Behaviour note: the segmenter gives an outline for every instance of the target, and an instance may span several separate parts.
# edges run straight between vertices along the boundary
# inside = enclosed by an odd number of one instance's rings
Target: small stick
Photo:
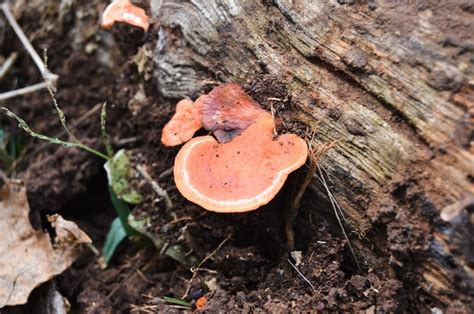
[[[166,206],[169,210],[173,205],[171,200],[167,192],[167,191],[160,187],[158,183],[152,179],[152,178],[146,170],[142,165],[138,165],[136,168],[138,171],[143,177],[152,187],[156,194],[162,198],[165,202]]]
[[[158,177],[158,179],[161,179],[166,177],[173,173],[173,167],[170,167],[170,168],[162,172]]]
[[[43,83],[39,83],[22,88],[0,94],[0,101],[3,101],[7,99],[24,95],[40,90],[44,89],[48,89],[48,85],[49,86],[47,82],[41,82]]]
[[[134,137],[124,138],[115,137],[113,140],[114,144],[117,146],[124,146],[133,143],[137,142],[139,139],[138,137]]]
[[[275,111],[273,105],[273,101],[271,101],[270,104],[271,113],[273,121],[275,120]],[[277,136],[277,132],[275,123],[273,123],[273,128],[275,138]]]
[[[314,292],[315,290],[316,292],[316,289],[314,285],[309,281],[310,280],[306,278],[298,269],[290,260],[291,259],[287,259],[288,262],[293,268],[301,277],[302,279],[310,285]]]
[[[185,216],[183,217],[177,218],[171,221],[170,224],[175,224],[179,222],[193,220],[194,218],[190,216]]]
[[[345,238],[348,244],[348,246],[359,270],[361,269],[360,265],[356,256],[353,248],[348,237],[343,224],[342,225],[342,221],[338,212],[338,207],[341,212],[341,216],[342,215],[342,211],[339,206],[340,205],[334,205],[337,204],[336,200],[330,191],[322,173],[321,169],[318,164],[317,166],[320,176],[320,180],[325,188],[329,196],[329,199],[333,208],[336,217]]]
[[[58,76],[47,69],[41,58],[36,51],[16,20],[12,13],[10,9],[10,5],[5,2],[0,6],[3,12],[9,23],[27,51],[33,60],[42,75],[46,81],[50,82],[55,87]]]
[[[4,79],[3,78],[8,72],[16,60],[18,55],[16,52],[14,52],[10,54],[10,55],[5,61],[0,69],[0,80]]]
[[[280,120],[285,128],[287,128],[287,126],[281,115],[279,111],[274,109],[273,105],[273,101],[283,101],[283,100],[279,98],[269,97],[268,96],[267,100],[270,100],[270,105],[272,117],[274,118],[274,113],[276,112],[278,115],[280,119]],[[276,129],[276,127],[274,127],[274,131],[275,135],[277,134]]]
[[[199,270],[202,265],[220,250],[227,241],[231,238],[231,234],[229,234],[218,246],[217,248],[205,257],[204,258],[194,270],[191,279],[189,280],[187,288],[184,295],[183,295],[181,299],[185,299],[188,295],[191,288],[191,285],[193,281],[197,275]]]
[[[318,150],[315,151],[311,149],[310,160],[310,164],[309,169],[305,177],[303,182],[300,186],[297,193],[292,202],[285,221],[285,231],[287,239],[287,243],[290,250],[294,250],[295,244],[295,240],[293,228],[293,223],[295,218],[297,214],[297,211],[300,206],[303,195],[314,176],[316,172],[318,166],[318,162],[321,156],[334,146],[334,143],[327,145],[322,147]]]

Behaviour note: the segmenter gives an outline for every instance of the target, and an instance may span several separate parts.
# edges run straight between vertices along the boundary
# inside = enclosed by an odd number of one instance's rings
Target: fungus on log
[[[182,144],[191,139],[195,132],[202,127],[209,131],[213,132],[219,143],[223,143],[228,142],[238,135],[250,125],[256,121],[261,114],[266,112],[255,101],[246,94],[238,84],[232,83],[228,83],[217,86],[207,95],[200,96],[194,103],[190,99],[185,99],[179,102],[176,106],[176,111],[173,117],[163,128],[161,141],[166,146],[174,146]]]
[[[230,141],[257,120],[260,114],[264,112],[260,105],[247,95],[237,83],[227,83],[216,87],[207,95],[201,97],[196,102],[203,125],[207,130],[212,131],[215,136],[220,143],[225,143]]]
[[[280,190],[289,174],[305,163],[308,153],[306,142],[295,134],[286,134],[274,139],[274,117],[264,110],[235,83],[229,83],[215,87],[209,94],[199,97],[195,103],[186,99],[179,102],[176,107],[176,113],[163,129],[161,142],[167,146],[175,146],[187,141],[202,126],[213,133],[217,139],[211,136],[202,136],[192,139],[182,147],[175,159],[174,171],[175,181],[178,189],[184,197],[208,210],[225,213],[250,211],[268,203]]]
[[[294,0],[250,1],[213,0],[191,1],[164,0],[160,10],[160,43],[157,47],[156,65],[159,91],[165,97],[181,98],[201,93],[214,85],[216,80],[248,84],[250,95],[264,105],[269,97],[290,99],[281,115],[284,122],[316,134],[313,145],[337,142],[337,146],[319,161],[331,178],[332,193],[345,213],[352,236],[351,241],[366,268],[404,284],[404,303],[419,304],[419,297],[440,308],[472,302],[474,287],[473,255],[469,237],[458,235],[469,234],[473,224],[467,219],[444,221],[438,216],[444,207],[464,203],[464,199],[473,194],[474,160],[470,142],[472,131],[470,122],[474,100],[473,8],[469,1],[420,3],[416,1],[394,6],[390,1],[377,1],[377,5],[370,7],[362,1],[344,5],[337,1],[302,1]],[[310,189],[312,193],[306,200],[307,208],[332,225],[335,232],[339,231],[330,206],[332,201],[318,180],[313,180]],[[459,210],[460,217],[469,216],[470,205]],[[182,40],[175,40],[178,31]]]
[[[184,197],[208,210],[223,213],[230,213],[250,211],[268,203],[280,190],[289,174],[303,165],[307,159],[308,151],[306,142],[295,134],[280,135],[276,140],[273,136],[274,122],[272,116],[262,111],[260,117],[244,131],[227,143],[219,143],[213,136],[202,136],[192,139],[182,147],[175,159],[174,172],[176,186]]]

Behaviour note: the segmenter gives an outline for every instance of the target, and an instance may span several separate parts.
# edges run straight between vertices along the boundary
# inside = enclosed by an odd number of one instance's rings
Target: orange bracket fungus
[[[202,96],[196,101],[196,107],[198,107],[204,128],[212,132],[220,143],[225,143],[230,141],[258,119],[261,114],[268,114],[251,98],[246,94],[238,84],[232,83],[228,83],[214,88],[208,95]]]
[[[265,111],[252,99],[246,94],[238,84],[232,83],[228,83],[215,88],[207,95],[200,96],[194,103],[188,99],[184,99],[177,104],[175,114],[169,122],[163,127],[161,142],[166,146],[174,146],[182,144],[191,139],[195,132],[203,127],[212,132],[217,139],[219,143],[225,143],[230,141],[258,119],[262,115],[268,115],[269,113]]]
[[[142,28],[146,33],[149,27],[149,21],[148,17],[143,9],[131,3],[130,0],[113,0],[113,2],[108,5],[103,13],[101,27],[105,29],[110,29],[114,23],[118,22],[122,22],[134,26]]]
[[[184,197],[210,211],[229,213],[250,211],[268,203],[279,191],[290,173],[303,165],[307,158],[308,150],[305,140],[294,134],[284,134],[274,139],[274,120],[272,115],[262,109],[235,84],[226,84],[215,88],[208,96],[201,96],[194,106],[198,108],[202,123],[206,129],[212,130],[215,136],[199,136],[188,141],[177,154],[174,167],[174,175],[177,188]]]
[[[166,146],[175,146],[186,142],[191,139],[196,131],[200,129],[202,125],[198,111],[193,102],[188,99],[182,99],[176,106],[176,113],[172,118],[165,126],[162,131],[161,141]]]

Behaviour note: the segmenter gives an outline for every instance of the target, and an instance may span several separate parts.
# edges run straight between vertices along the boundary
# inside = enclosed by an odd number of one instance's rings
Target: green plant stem
[[[90,147],[79,142],[73,142],[74,146],[78,148],[82,149],[95,155],[102,158],[107,161],[111,159],[106,155],[94,149],[90,148]]]
[[[106,121],[107,117],[106,108],[107,103],[105,101],[102,107],[100,119],[101,126],[102,140],[106,150],[107,154],[111,160],[113,158],[114,154],[109,135],[106,131]]]
[[[107,161],[110,160],[108,156],[76,140],[76,141],[72,142],[64,141],[60,139],[47,136],[33,131],[26,122],[8,109],[4,107],[0,108],[5,111],[7,115],[17,120],[18,126],[30,135],[30,136],[55,144],[63,145],[67,147],[76,147],[86,151],[95,155],[102,158]]]
[[[121,223],[125,231],[128,236],[141,235],[138,231],[131,227],[129,223],[128,222],[128,217],[130,213],[130,210],[126,202],[118,198],[116,194],[115,194],[110,186],[109,187],[109,192],[111,201],[114,208],[117,213]]]

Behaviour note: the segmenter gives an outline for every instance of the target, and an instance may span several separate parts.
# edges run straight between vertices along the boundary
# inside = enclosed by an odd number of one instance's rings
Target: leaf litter
[[[65,270],[72,264],[82,251],[82,244],[91,243],[91,239],[73,222],[64,219],[59,215],[53,215],[48,217],[56,233],[56,237],[52,243],[50,235],[42,230],[35,230],[31,224],[29,218],[30,210],[26,194],[26,189],[23,184],[7,181],[0,189],[0,229],[2,233],[0,240],[0,307],[25,304],[32,290],[41,284],[48,281]]]

